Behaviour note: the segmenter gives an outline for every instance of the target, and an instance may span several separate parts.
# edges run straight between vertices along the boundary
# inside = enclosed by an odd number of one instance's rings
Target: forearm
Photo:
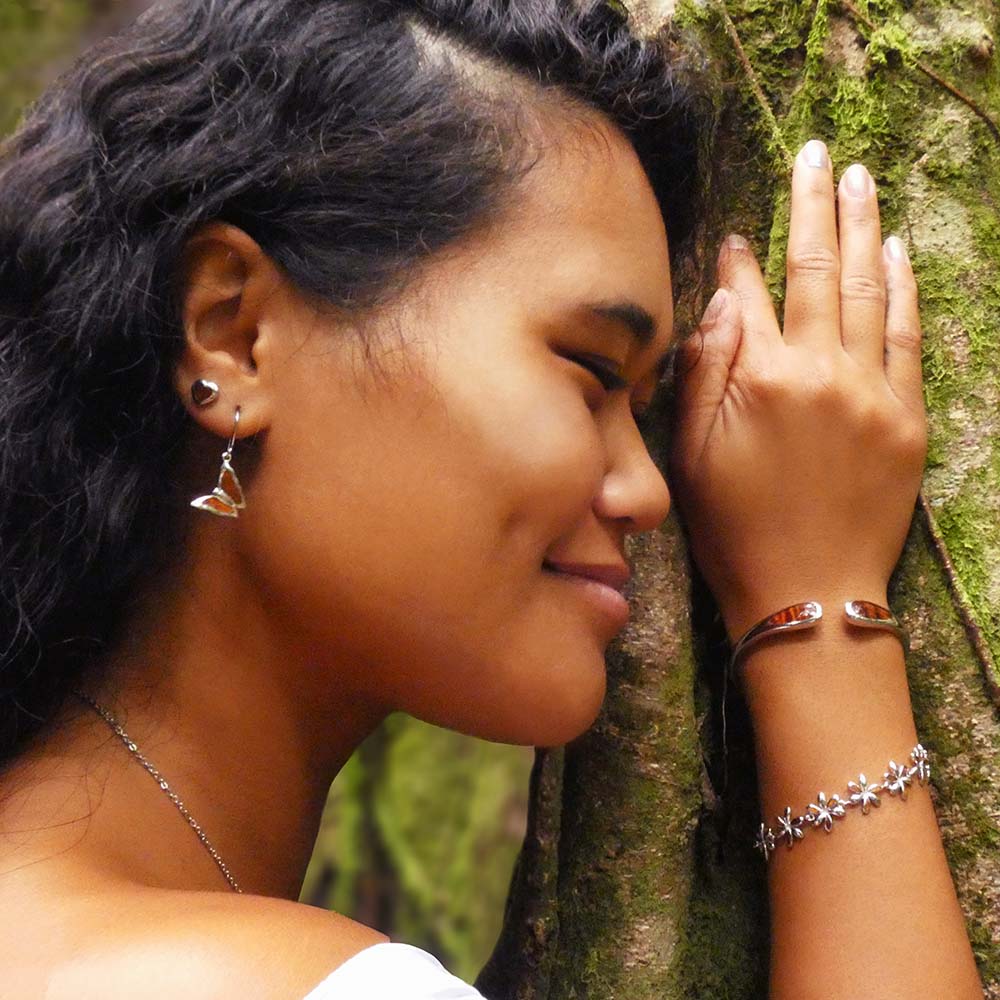
[[[914,782],[903,801],[882,791],[882,804],[863,815],[858,808],[835,820],[832,832],[813,827],[790,849],[780,842],[767,862],[772,922],[771,999],[834,1000],[870,996],[882,1000],[923,997],[981,1000],[982,990],[927,787]],[[870,782],[880,782],[890,759],[903,764],[919,738],[914,725],[902,646],[889,632],[851,628],[843,618],[843,600],[860,596],[886,605],[885,593],[868,590],[862,592],[809,593],[792,599],[820,599],[825,617],[811,630],[768,638],[741,657],[740,672],[754,727],[762,816],[772,829],[787,804],[797,816],[805,813],[820,791],[845,795],[848,782],[863,772]],[[750,625],[755,609],[738,626]]]

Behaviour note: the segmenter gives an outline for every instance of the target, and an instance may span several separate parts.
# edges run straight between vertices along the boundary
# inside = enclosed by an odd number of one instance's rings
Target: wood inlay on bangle
[[[762,624],[767,627],[785,625],[803,621],[811,621],[817,619],[816,602],[804,602],[791,605],[769,616]]]
[[[849,602],[851,612],[856,616],[875,621],[894,621],[894,616],[891,611],[873,602],[861,600],[856,600]]]

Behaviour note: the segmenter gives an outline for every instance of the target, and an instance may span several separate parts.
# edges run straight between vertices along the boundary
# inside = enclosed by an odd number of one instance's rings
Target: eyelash
[[[614,372],[609,370],[595,360],[586,355],[571,355],[570,359],[592,373],[608,392],[627,387],[629,383]],[[647,406],[638,414],[633,414],[636,425],[643,435],[651,428],[651,407]]]
[[[614,372],[609,370],[586,355],[572,355],[570,359],[592,373],[608,392],[627,387],[628,383]]]

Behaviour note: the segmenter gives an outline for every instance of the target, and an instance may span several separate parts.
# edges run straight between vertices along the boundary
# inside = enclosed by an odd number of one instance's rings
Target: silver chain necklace
[[[119,737],[127,748],[158,783],[197,835],[234,891],[238,893],[244,892],[231,874],[229,869],[209,840],[203,830],[158,770],[144,756],[116,719],[104,708],[85,694],[74,689],[73,693],[97,712]]]

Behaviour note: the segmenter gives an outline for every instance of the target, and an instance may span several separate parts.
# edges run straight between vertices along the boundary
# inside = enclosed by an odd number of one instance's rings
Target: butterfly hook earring
[[[222,456],[222,463],[217,484],[212,493],[192,500],[191,506],[218,516],[235,518],[239,516],[239,510],[245,508],[244,495],[236,473],[231,464],[233,450],[239,425],[241,408],[237,406],[235,410],[233,432],[227,447]],[[219,398],[219,388],[217,384],[204,379],[199,379],[192,385],[192,397],[196,405],[204,407],[209,405]]]

